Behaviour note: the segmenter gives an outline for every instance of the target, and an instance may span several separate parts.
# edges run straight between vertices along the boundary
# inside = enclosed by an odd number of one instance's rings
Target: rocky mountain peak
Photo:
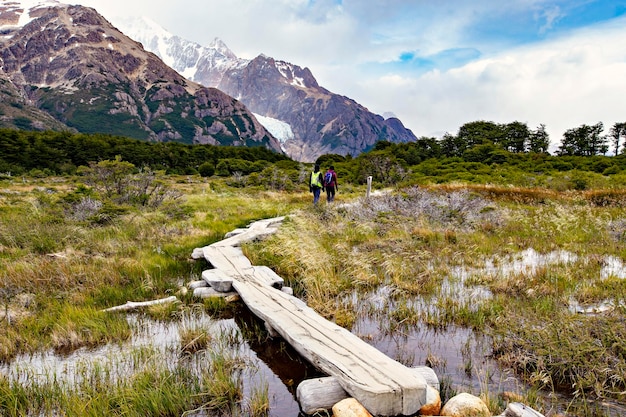
[[[0,20],[13,22],[12,29],[3,29],[5,36],[0,38],[0,66],[7,78],[31,105],[49,114],[57,120],[81,132],[100,132],[151,140],[238,145],[264,145],[280,152],[280,144],[262,126],[243,104],[216,89],[204,87],[187,79],[165,64],[155,55],[144,50],[141,44],[129,38],[113,26],[93,9],[87,7],[62,5],[54,2],[32,9],[23,8],[18,23],[27,10],[31,20],[23,26],[14,26],[19,8],[5,1],[0,12]]]
[[[280,130],[273,131],[283,142],[283,147],[292,158],[303,161],[312,161],[324,153],[357,154],[371,148],[379,139],[394,142],[409,142],[417,139],[411,131],[405,128],[398,119],[389,119],[373,114],[353,100],[334,94],[320,86],[310,70],[296,65],[261,54],[251,60],[240,59],[217,38],[205,48],[195,44],[194,51],[200,54],[187,61],[177,60],[172,66],[190,79],[203,85],[217,88],[240,100],[256,114],[261,116],[267,127],[280,126]],[[124,27],[124,31],[130,36],[146,45],[147,36],[134,28],[132,24]],[[183,56],[187,46],[176,46],[170,41],[171,48],[166,52],[171,56]],[[163,49],[146,48],[163,57]],[[289,132],[289,136],[281,137],[282,132]],[[167,63],[169,58],[163,58]]]
[[[220,54],[229,59],[233,61],[239,61],[238,57],[228,47],[222,40],[216,37],[213,41],[209,43],[208,48],[213,49]]]

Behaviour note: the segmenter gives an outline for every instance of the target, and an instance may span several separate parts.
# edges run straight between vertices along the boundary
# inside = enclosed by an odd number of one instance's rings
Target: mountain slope
[[[7,78],[31,105],[47,113],[60,122],[78,131],[88,133],[100,132],[149,140],[255,146],[263,145],[280,152],[280,144],[256,119],[242,103],[214,88],[207,88],[188,80],[166,65],[155,55],[144,50],[142,45],[132,40],[115,28],[93,9],[80,6],[71,6],[52,1],[42,2],[29,9],[25,3],[4,0],[0,5],[0,64]]]
[[[143,43],[145,47],[158,55],[172,67],[192,80],[207,86],[215,87],[240,100],[253,112],[266,118],[276,119],[289,126],[293,136],[284,138],[283,147],[292,158],[303,161],[312,161],[322,154],[333,153],[355,155],[371,148],[379,139],[394,142],[409,142],[417,139],[413,133],[402,125],[401,121],[395,118],[386,119],[370,112],[352,99],[332,93],[319,85],[309,69],[261,55],[252,60],[241,60],[220,41],[216,39],[211,45],[204,47],[171,34],[147,19],[141,20],[126,20],[122,22],[123,30],[133,38]]]

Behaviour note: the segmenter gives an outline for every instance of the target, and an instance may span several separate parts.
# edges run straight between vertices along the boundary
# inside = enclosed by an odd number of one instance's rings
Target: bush
[[[210,177],[214,175],[215,173],[215,168],[212,162],[205,162],[198,167],[198,173],[203,177]]]

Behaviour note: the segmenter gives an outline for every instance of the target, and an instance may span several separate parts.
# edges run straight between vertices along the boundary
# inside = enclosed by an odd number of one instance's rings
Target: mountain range
[[[119,22],[121,32],[92,8],[66,5],[53,0],[3,0],[0,4],[0,126],[28,129],[65,129],[87,133],[107,133],[146,140],[248,146],[263,146],[288,155],[297,160],[309,162],[326,153],[356,155],[371,148],[377,141],[404,142],[413,141],[417,138],[396,119],[373,114],[350,98],[334,94],[319,85],[309,69],[261,55],[251,60],[240,59],[218,38],[206,47],[173,35],[146,19]]]
[[[99,132],[153,141],[172,141],[229,145],[266,146],[280,153],[281,145],[241,102],[215,88],[208,88],[187,79],[165,64],[155,55],[144,50],[141,44],[131,39],[118,30],[92,8],[61,4],[55,1],[40,2],[28,9],[22,2],[4,0],[0,5],[0,82],[4,82],[3,97],[14,99],[0,104],[0,118],[5,126],[23,127],[28,124],[27,111],[34,115],[31,125],[36,128],[58,128],[62,126],[78,132],[93,133]],[[17,114],[13,109],[21,109]]]
[[[396,143],[415,141],[416,136],[395,117],[387,118],[374,114],[350,98],[333,93],[320,86],[309,69],[263,55],[250,60],[238,58],[218,37],[209,46],[202,46],[170,33],[147,18],[121,20],[118,24],[124,32],[141,43],[170,66],[190,79],[204,85],[218,88],[241,101],[280,139],[287,154],[298,160],[312,161],[322,154],[331,153],[356,155],[371,148],[379,139]]]

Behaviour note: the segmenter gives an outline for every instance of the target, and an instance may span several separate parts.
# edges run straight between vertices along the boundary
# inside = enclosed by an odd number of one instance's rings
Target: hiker
[[[324,175],[324,184],[327,195],[327,202],[329,203],[334,201],[335,193],[337,190],[338,192],[337,176],[333,165],[331,165]]]
[[[315,164],[313,172],[311,173],[310,182],[310,190],[313,194],[313,203],[316,204],[318,203],[323,185],[323,179],[322,174],[320,171],[320,164]]]

